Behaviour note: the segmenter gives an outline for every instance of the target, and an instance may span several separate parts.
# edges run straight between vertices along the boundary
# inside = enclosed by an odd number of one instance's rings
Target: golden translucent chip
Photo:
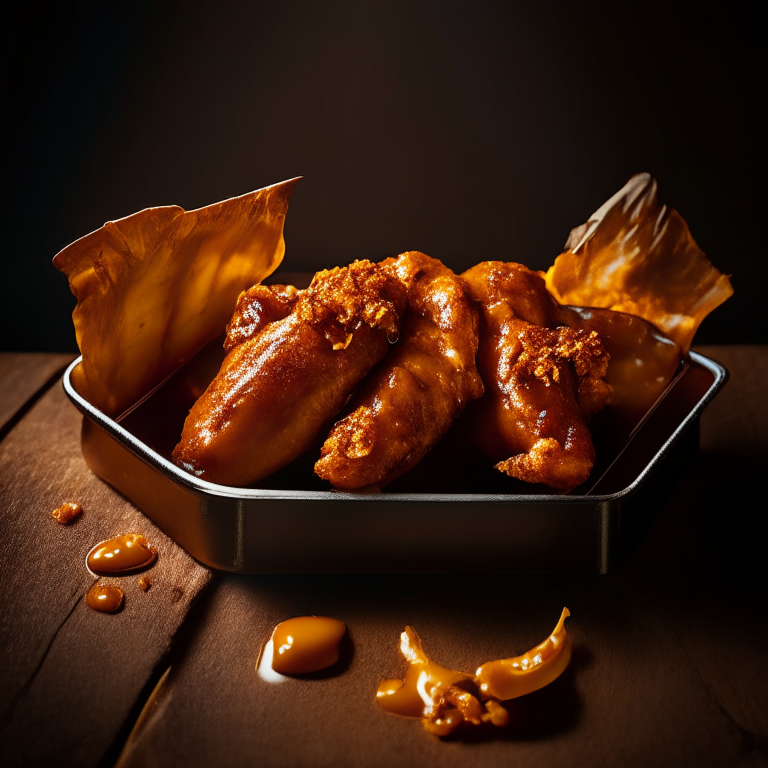
[[[190,212],[176,206],[147,209],[106,225],[68,246],[54,257],[53,264],[67,275],[72,292],[79,300],[72,316],[83,361],[72,376],[79,392],[102,411],[113,416],[122,413],[224,330],[239,293],[272,273],[281,261],[285,250],[283,227],[290,198],[298,179],[294,179]]]
[[[587,223],[573,230],[566,244],[566,251],[557,258],[546,274],[547,289],[562,303],[577,306],[603,307],[640,316],[652,323],[687,351],[701,320],[733,294],[729,278],[718,271],[695,242],[684,219],[675,211],[657,203],[657,184],[649,174],[636,174],[623,188],[592,215]]]

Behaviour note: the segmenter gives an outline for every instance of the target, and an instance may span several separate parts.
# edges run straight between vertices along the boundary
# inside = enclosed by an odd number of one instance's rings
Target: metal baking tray
[[[202,481],[176,467],[169,459],[189,408],[218,370],[224,354],[219,339],[205,349],[130,410],[114,421],[95,408],[74,389],[71,374],[82,358],[75,360],[64,375],[63,386],[72,403],[83,413],[82,450],[89,468],[130,500],[194,558],[212,568],[245,573],[380,572],[436,572],[607,573],[619,567],[633,553],[689,459],[698,451],[698,419],[704,408],[727,381],[725,367],[693,351],[653,409],[621,444],[596,438],[597,461],[587,484],[567,495],[520,483],[493,470],[453,429],[415,469],[377,495],[332,491],[311,472],[320,446],[254,487],[233,488]]]

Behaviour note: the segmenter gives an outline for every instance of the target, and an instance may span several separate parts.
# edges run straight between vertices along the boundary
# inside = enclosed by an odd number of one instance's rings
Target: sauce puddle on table
[[[157,551],[142,534],[131,533],[109,539],[98,544],[87,555],[86,563],[89,570],[95,574],[104,575],[113,575],[137,570],[153,564],[157,557]]]
[[[336,664],[339,659],[341,641],[346,631],[346,624],[336,619],[318,616],[304,616],[290,619],[277,625],[270,639],[264,646],[257,662],[256,669],[258,675],[267,682],[281,682],[288,676],[308,674],[326,669]]]

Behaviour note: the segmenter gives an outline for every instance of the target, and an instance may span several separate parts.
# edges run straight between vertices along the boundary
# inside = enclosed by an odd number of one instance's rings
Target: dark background
[[[756,6],[652,3],[334,2],[171,3],[164,0],[152,3],[66,3],[50,9],[28,3],[15,22],[4,25],[5,191],[0,350],[76,351],[70,313],[74,305],[64,277],[49,262],[61,247],[105,223],[149,206],[173,204],[195,208],[298,175],[305,176],[295,193],[287,221],[285,270],[302,271],[419,248],[458,270],[485,259],[515,260],[539,270],[552,264],[569,232],[638,171],[649,171],[659,180],[661,200],[681,211],[700,245],[719,269],[730,274],[737,294],[702,325],[697,343],[765,342],[762,306],[765,289],[762,189],[764,126],[757,107],[765,102]]]

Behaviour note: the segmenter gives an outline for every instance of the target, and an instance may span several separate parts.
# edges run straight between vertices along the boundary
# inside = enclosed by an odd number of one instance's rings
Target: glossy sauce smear
[[[545,641],[521,656],[485,663],[472,675],[443,667],[430,660],[425,653],[418,635],[410,626],[401,635],[400,650],[408,665],[404,679],[389,679],[381,681],[376,694],[376,703],[387,712],[407,717],[420,718],[425,729],[436,736],[447,736],[462,724],[479,725],[486,722],[500,727],[508,724],[509,714],[499,702],[527,694],[546,686],[559,676],[567,666],[571,657],[571,641],[565,630],[564,621],[570,614],[565,607],[555,629]]]
[[[338,661],[341,641],[346,631],[346,625],[342,621],[328,617],[314,616],[304,616],[290,619],[277,625],[261,656],[259,663],[259,673],[261,677],[272,682],[276,681],[275,676],[270,674],[270,670],[279,675],[301,675],[319,671],[328,668]]]
[[[145,537],[139,534],[132,533],[116,537],[102,542],[94,547],[87,557],[87,566],[93,573],[103,575],[110,575],[132,571],[149,566],[154,562],[157,556],[157,550],[151,546]]]

